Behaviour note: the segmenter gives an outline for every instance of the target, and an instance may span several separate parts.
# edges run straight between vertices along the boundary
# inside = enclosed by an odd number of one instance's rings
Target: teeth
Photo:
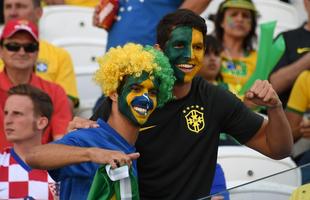
[[[195,66],[194,65],[188,64],[178,64],[180,65],[176,65],[181,68],[191,69]]]
[[[138,107],[134,107],[134,110],[138,112],[139,114],[143,115],[147,115],[147,109],[142,108]]]

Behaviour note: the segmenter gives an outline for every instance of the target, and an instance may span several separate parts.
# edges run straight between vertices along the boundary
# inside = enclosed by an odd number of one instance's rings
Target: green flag
[[[115,169],[111,169],[109,165],[105,165],[98,168],[88,195],[88,200],[108,200],[112,199],[121,200],[139,200],[139,195],[137,177],[133,173],[131,167],[129,171],[128,166],[124,166]]]
[[[273,38],[274,30],[276,25],[276,21],[274,21],[270,22],[264,23],[260,25],[260,32],[261,32],[259,41],[257,58],[256,67],[254,72],[246,83],[244,84],[239,93],[239,95],[244,95],[245,92],[250,89],[250,88],[254,83],[257,79],[265,80],[269,78],[268,77],[273,68],[277,63],[283,54],[285,49],[285,43],[282,35],[276,39],[277,40],[273,42]]]

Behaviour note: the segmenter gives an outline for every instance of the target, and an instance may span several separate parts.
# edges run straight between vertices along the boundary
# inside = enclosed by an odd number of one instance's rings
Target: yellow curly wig
[[[115,48],[111,48],[104,56],[99,58],[98,60],[100,67],[95,73],[94,78],[95,82],[101,87],[103,92],[105,96],[109,96],[112,92],[116,92],[122,81],[126,76],[131,75],[138,77],[142,74],[143,71],[148,72],[151,78],[159,79],[160,85],[158,97],[158,106],[160,107],[166,102],[173,98],[172,91],[175,80],[172,69],[169,62],[168,58],[166,58],[162,52],[157,50],[152,47],[148,46],[144,47],[141,45],[132,43],[128,43],[122,47],[118,46]]]
[[[103,93],[107,96],[113,92],[118,90],[117,89],[124,77],[128,75],[140,76],[143,70],[149,73],[152,73],[153,69],[157,67],[157,64],[153,62],[154,56],[150,53],[144,50],[142,45],[128,43],[122,47],[118,46],[115,48],[111,48],[104,56],[99,58],[98,60],[100,67],[95,73],[94,80],[102,87]]]

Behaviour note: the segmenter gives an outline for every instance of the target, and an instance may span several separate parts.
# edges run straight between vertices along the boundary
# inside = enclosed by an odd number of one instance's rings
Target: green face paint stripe
[[[231,16],[228,16],[227,19],[227,24],[230,25],[228,26],[233,28],[235,25],[233,20]]]
[[[131,109],[131,102],[128,102],[127,99],[128,95],[132,92],[130,87],[131,87],[132,84],[140,84],[149,79],[148,73],[144,72],[139,77],[129,76],[128,76],[126,81],[119,95],[119,99],[118,103],[119,107],[119,111],[124,115],[126,116],[126,118],[136,125],[141,125],[138,120],[133,113]],[[155,80],[156,81],[152,80],[153,83],[155,88],[158,88],[159,83]]]
[[[181,27],[178,27],[174,29],[171,33],[170,38],[167,42],[164,50],[165,54],[169,59],[171,65],[172,65],[174,72],[175,77],[176,75],[177,82],[184,82],[185,74],[184,72],[179,69],[176,65],[181,64],[185,64],[187,63],[189,58],[191,58],[192,54],[191,50],[192,42],[192,28],[190,27],[185,26]],[[180,45],[184,45],[184,47],[182,48],[175,48]]]

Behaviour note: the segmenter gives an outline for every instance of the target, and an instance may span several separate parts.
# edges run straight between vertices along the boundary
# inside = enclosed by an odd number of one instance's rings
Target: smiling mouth
[[[132,108],[139,114],[145,116],[147,115],[148,111],[147,109],[135,106]]]
[[[184,72],[188,72],[192,71],[192,69],[196,66],[192,64],[179,64],[175,66],[179,67],[178,68]]]
[[[15,129],[8,128],[6,130],[5,128],[5,133],[9,134],[13,132],[14,130]]]

